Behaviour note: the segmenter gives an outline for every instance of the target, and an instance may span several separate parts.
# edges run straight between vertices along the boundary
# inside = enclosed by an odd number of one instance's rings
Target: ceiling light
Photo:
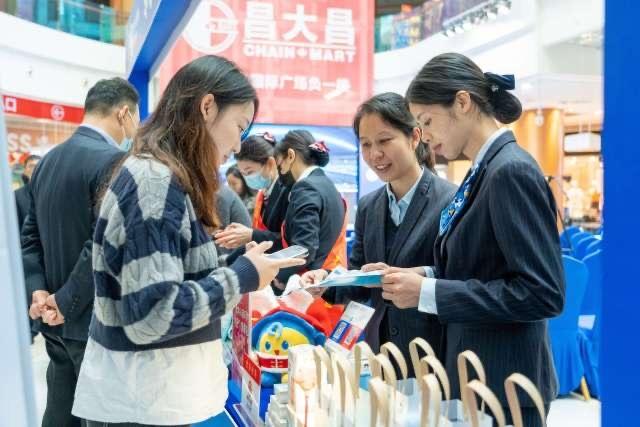
[[[462,28],[466,31],[470,30],[473,26],[473,24],[470,19],[465,19],[462,24]]]

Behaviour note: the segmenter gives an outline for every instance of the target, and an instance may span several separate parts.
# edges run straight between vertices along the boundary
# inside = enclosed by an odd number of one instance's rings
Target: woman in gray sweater
[[[218,267],[216,248],[209,235],[218,225],[215,197],[219,184],[217,168],[231,153],[239,151],[241,138],[254,119],[258,104],[254,88],[234,64],[220,57],[206,56],[197,59],[180,69],[168,85],[156,110],[138,133],[132,149],[117,171],[103,199],[94,237],[93,262],[96,296],[88,343],[76,390],[73,414],[88,421],[88,427],[124,423],[128,426],[145,425],[186,425],[207,419],[222,411],[227,397],[227,371],[223,361],[219,319],[234,307],[242,294],[257,290],[269,284],[280,268],[301,264],[299,260],[271,260],[262,255],[271,244],[254,245],[229,267]]]

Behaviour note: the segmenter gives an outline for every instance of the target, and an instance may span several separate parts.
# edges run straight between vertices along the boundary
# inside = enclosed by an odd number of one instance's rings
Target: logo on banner
[[[63,107],[59,105],[53,105],[51,108],[51,115],[52,119],[58,121],[62,121],[64,118],[65,112]]]
[[[238,22],[233,11],[224,1],[218,0],[204,0],[200,4],[195,12],[184,33],[185,38],[192,47],[197,50],[207,54],[217,54],[224,51],[230,47],[235,40],[238,33]]]
[[[4,108],[5,112],[10,113],[17,113],[18,108],[17,107],[17,99],[12,97],[4,97]]]

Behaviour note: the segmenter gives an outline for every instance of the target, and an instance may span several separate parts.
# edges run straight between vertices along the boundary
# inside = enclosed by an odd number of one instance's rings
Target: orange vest
[[[347,269],[347,245],[346,238],[347,216],[347,206],[346,201],[342,199],[345,211],[342,229],[335,243],[324,262],[321,268],[330,271],[335,269],[336,267],[341,266]],[[281,239],[283,248],[287,248],[289,246],[285,239],[285,223],[283,222],[281,226]]]
[[[252,229],[264,231],[268,230],[263,221],[262,217],[262,213],[264,205],[264,200],[265,198],[263,190],[259,190],[258,194],[257,194],[254,208],[252,225]]]

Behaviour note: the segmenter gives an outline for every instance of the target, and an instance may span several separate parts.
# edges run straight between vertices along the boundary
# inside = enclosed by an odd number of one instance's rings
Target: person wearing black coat
[[[14,192],[16,203],[19,230],[21,230],[29,210],[30,206],[30,200],[29,183],[36,166],[41,159],[41,156],[35,155],[29,155],[24,162],[24,170],[22,175],[23,185]]]
[[[48,396],[42,426],[80,426],[82,421],[71,415],[75,388],[87,340],[95,291],[92,266],[92,241],[100,192],[109,179],[113,168],[125,153],[118,146],[133,137],[139,121],[137,92],[126,80],[115,78],[100,81],[89,90],[85,103],[85,116],[83,122],[69,139],[46,154],[36,169],[30,183],[31,206],[22,230],[22,253],[27,294],[31,296],[32,303],[29,312],[32,319],[38,319],[35,329],[43,334],[50,361],[47,371]]]
[[[348,268],[368,271],[387,268],[391,266],[407,268],[432,265],[434,260],[433,244],[437,235],[440,212],[455,193],[455,186],[434,174],[432,156],[426,145],[421,142],[420,131],[402,96],[392,93],[384,93],[373,97],[361,105],[354,120],[354,130],[359,139],[363,158],[368,165],[386,185],[359,200],[355,224],[355,238]],[[439,354],[443,337],[443,329],[436,316],[420,312],[415,308],[398,308],[391,301],[383,299],[381,288],[350,287],[337,290],[332,288],[322,294],[324,299],[333,302],[346,303],[351,300],[367,304],[375,308],[374,316],[365,329],[365,339],[376,353],[384,342],[392,342],[398,346],[408,361],[410,341],[417,337],[424,338]],[[322,270],[306,274],[302,280],[305,285],[323,279],[327,273]]]
[[[425,278],[407,272],[384,277],[384,293],[398,304],[416,307],[421,311],[436,315],[446,328],[444,364],[451,380],[453,398],[460,397],[456,359],[460,352],[470,350],[476,353],[484,364],[488,385],[499,399],[507,416],[507,425],[512,423],[504,386],[505,379],[516,371],[530,379],[540,391],[548,412],[550,402],[557,396],[557,383],[547,328],[547,320],[560,314],[564,308],[565,288],[554,197],[536,161],[518,145],[513,132],[496,124],[513,122],[521,116],[522,105],[509,91],[515,88],[514,76],[485,73],[467,57],[453,52],[435,57],[424,66],[409,86],[407,96],[411,110],[421,126],[423,135],[437,153],[451,160],[463,155],[472,160],[472,166],[453,199],[441,214],[438,236],[435,243],[435,262]],[[537,427],[543,425],[531,400],[520,398],[524,426]]]
[[[282,228],[281,239],[282,247],[297,245],[306,248],[308,252],[305,266],[280,270],[275,283],[282,289],[292,275],[320,268],[334,268],[339,265],[346,267],[346,204],[332,182],[321,168],[329,163],[329,150],[323,141],[316,141],[312,134],[305,130],[293,130],[288,132],[276,146],[275,150],[280,182],[291,189],[288,206]]]

